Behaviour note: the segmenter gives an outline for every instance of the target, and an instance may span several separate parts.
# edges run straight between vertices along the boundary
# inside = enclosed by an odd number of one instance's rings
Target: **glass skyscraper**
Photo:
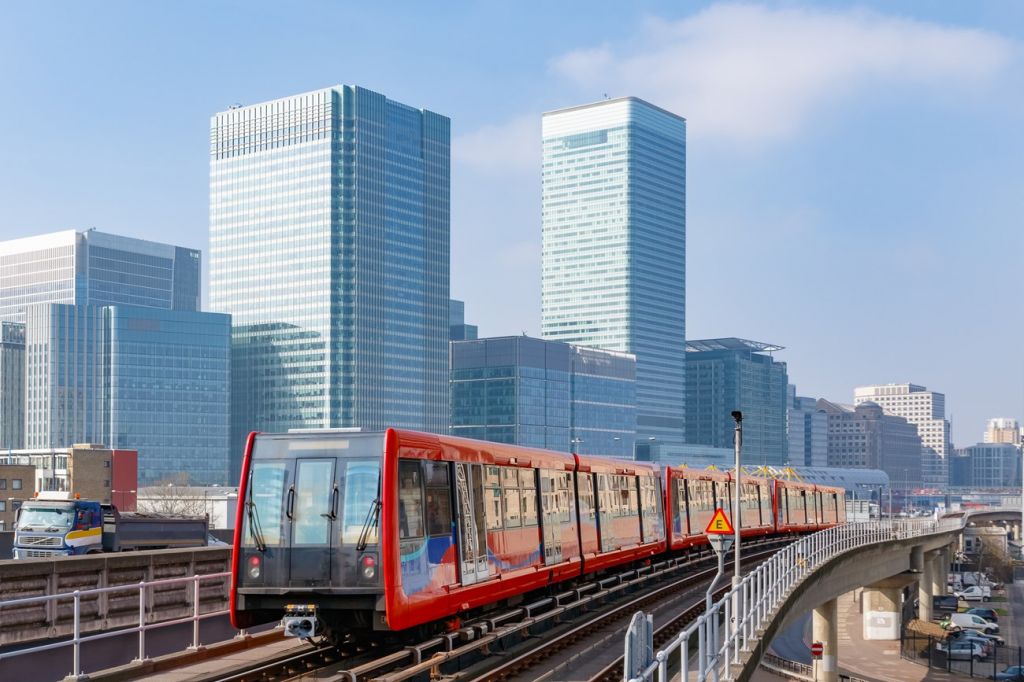
[[[730,412],[739,409],[743,414],[743,464],[758,465],[782,465],[788,461],[788,440],[786,431],[788,375],[786,362],[775,361],[769,353],[782,350],[781,346],[734,338],[721,339],[694,340],[687,342],[687,439],[689,443],[724,448],[733,447],[735,424]]]
[[[210,224],[211,228],[211,307],[232,315],[232,449],[234,469],[238,470],[244,437],[251,430],[282,431],[292,428],[355,427],[374,429],[395,426],[446,432],[448,419],[449,249],[450,122],[445,116],[401,104],[362,87],[338,86],[217,113],[211,120]]]
[[[24,403],[25,329],[23,324],[0,321],[0,449],[22,448],[24,443]]]
[[[59,232],[0,243],[0,320],[18,320],[23,347],[24,387],[16,409],[24,426],[21,448],[64,448],[83,441],[139,450],[139,480],[150,483],[185,471],[196,483],[227,483],[236,477],[228,475],[230,316],[200,312],[201,255],[198,250],[88,230]],[[4,396],[2,410],[6,415],[8,398]]]
[[[637,440],[642,443],[683,443],[685,426],[685,190],[686,123],[683,118],[633,97],[600,102],[547,113],[543,117],[542,225],[543,229],[542,330],[543,338],[634,354],[636,358],[636,404]]]
[[[635,358],[628,354],[580,347],[522,336],[513,336],[451,342],[452,386],[451,431],[453,435],[560,451],[632,458],[636,430],[635,403]]]
[[[0,320],[22,321],[25,307],[37,303],[56,303],[90,305],[133,305],[166,309],[200,311],[200,250],[192,249],[105,233],[91,229],[82,232],[71,230],[0,242]]]

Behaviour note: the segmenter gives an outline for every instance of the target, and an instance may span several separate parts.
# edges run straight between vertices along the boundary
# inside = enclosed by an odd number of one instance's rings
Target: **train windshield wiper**
[[[249,533],[258,551],[262,552],[266,552],[267,547],[264,539],[256,505],[252,497],[252,490],[250,486],[248,498],[246,504],[247,516],[249,527]]]
[[[360,533],[356,548],[360,552],[365,550],[371,530],[377,527],[381,505],[380,497],[381,495],[381,474],[378,474],[378,487],[377,494],[371,504]]]

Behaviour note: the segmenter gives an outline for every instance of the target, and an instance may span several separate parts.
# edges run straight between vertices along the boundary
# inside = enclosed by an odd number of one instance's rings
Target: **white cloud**
[[[615,95],[636,94],[688,117],[692,132],[748,141],[781,138],[796,132],[824,105],[850,97],[868,86],[883,83],[898,86],[926,85],[947,90],[965,90],[998,74],[1011,60],[1016,46],[1005,38],[986,31],[949,27],[861,10],[834,12],[805,9],[771,9],[753,5],[715,5],[677,23],[650,19],[631,48],[617,53],[607,46],[573,51],[556,58],[551,64],[553,72],[592,92],[607,92]]]
[[[499,125],[487,125],[469,133],[455,137],[452,144],[452,153],[455,162],[467,165],[477,170],[504,172],[528,170],[539,173],[541,161],[540,128],[540,115],[521,116]]]

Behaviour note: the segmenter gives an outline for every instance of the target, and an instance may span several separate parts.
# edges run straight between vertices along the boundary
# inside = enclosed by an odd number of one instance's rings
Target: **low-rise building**
[[[954,458],[956,479],[951,481],[951,485],[981,489],[995,489],[1021,486],[1021,450],[1016,446],[1009,443],[991,442],[978,444],[957,450],[957,457]]]
[[[36,492],[35,483],[35,469],[32,465],[4,464],[0,463],[0,531],[6,531],[13,530],[16,513],[23,501],[32,498]]]
[[[76,444],[68,448],[23,450],[13,450],[0,454],[0,464],[22,466],[31,471],[33,491],[65,491],[80,495],[82,499],[96,500],[104,504],[114,504],[120,511],[134,511],[136,507],[137,483],[137,452],[133,450],[112,449],[100,444]]]

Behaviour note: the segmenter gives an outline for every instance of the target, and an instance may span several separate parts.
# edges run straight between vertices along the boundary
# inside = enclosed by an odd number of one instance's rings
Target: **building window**
[[[111,467],[111,463],[110,460],[104,460],[104,468],[109,468]]]
[[[6,490],[7,488],[7,480],[5,479],[0,479],[0,490]]]
[[[0,512],[5,512],[6,510],[6,501],[0,501]]]
[[[21,490],[22,488],[22,479],[18,479],[14,478],[16,479],[12,479],[12,490]]]
[[[104,487],[110,487],[110,480],[104,480]]]

